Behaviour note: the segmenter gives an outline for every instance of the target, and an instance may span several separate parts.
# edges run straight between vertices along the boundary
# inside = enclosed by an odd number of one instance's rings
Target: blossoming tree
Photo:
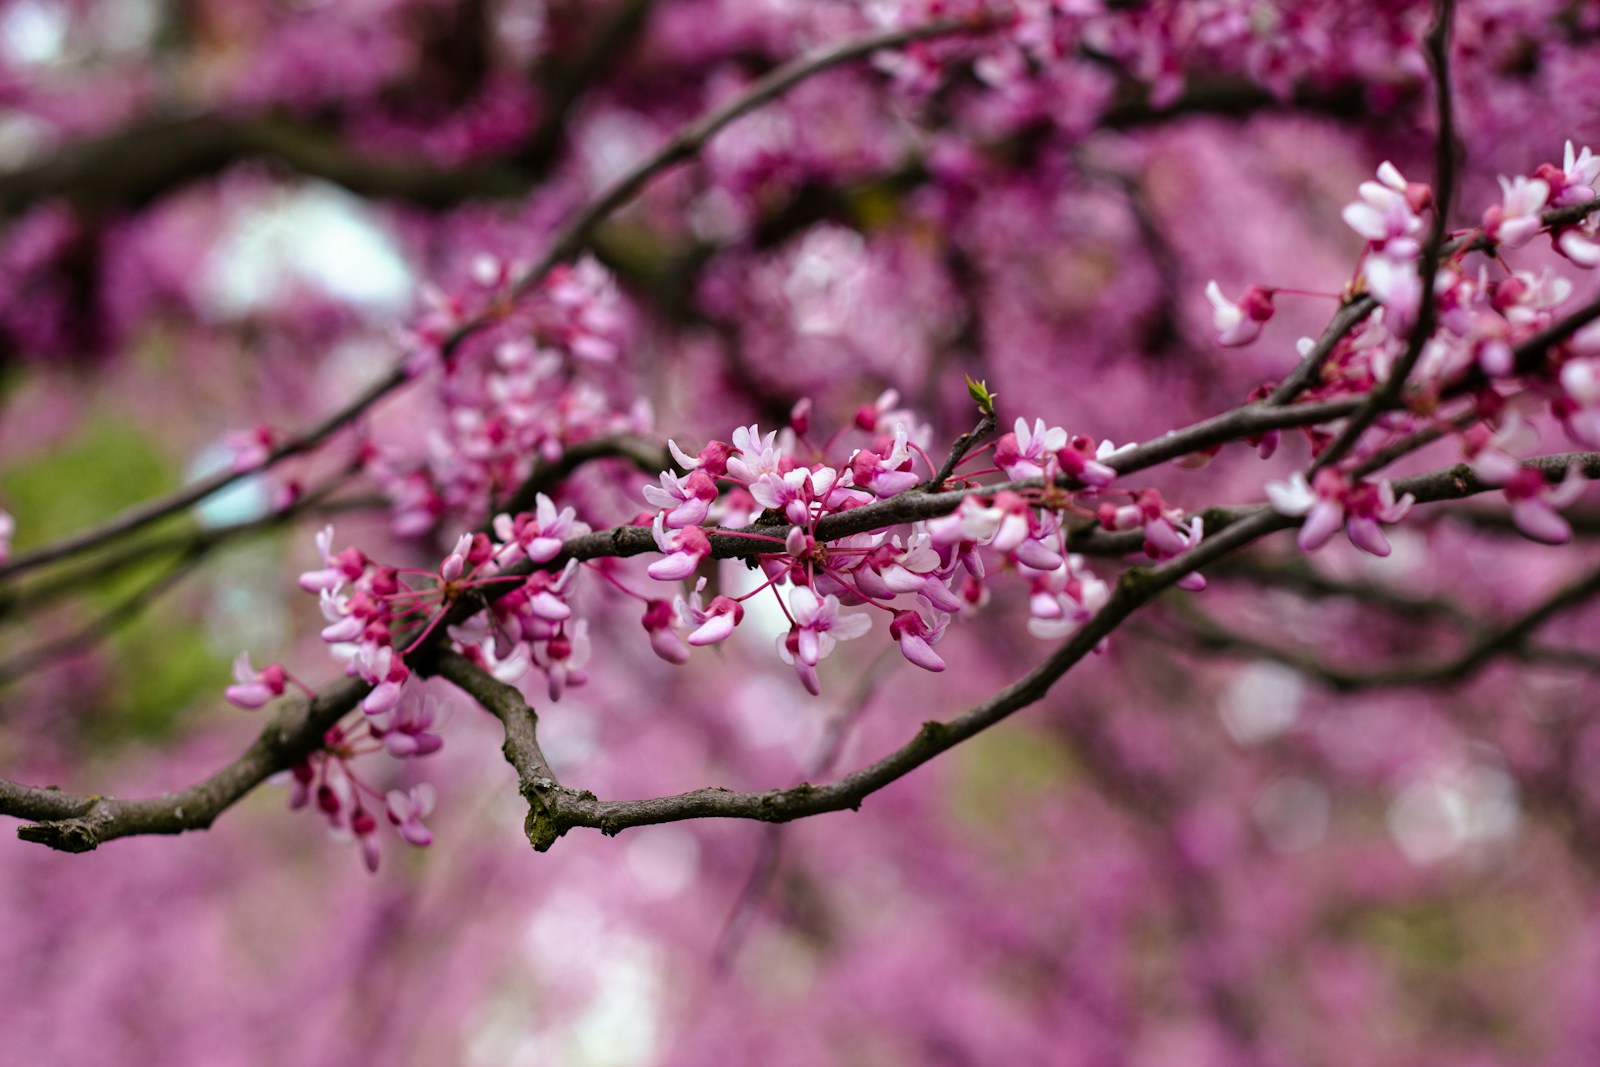
[[[1600,793],[1593,784],[1597,519],[1580,502],[1600,458],[1600,136],[1600,13],[1587,3],[1017,0],[852,2],[373,0],[342,5],[15,0],[0,6],[8,167],[0,176],[0,813],[18,820],[2,910],[20,963],[0,972],[30,1062],[78,1062],[105,1034],[61,1020],[89,1013],[167,1062],[703,1062],[712,1055],[761,1062],[1574,1063],[1600,1056]],[[118,942],[129,894],[154,902],[147,931]],[[311,955],[322,977],[315,1005],[288,976]]]

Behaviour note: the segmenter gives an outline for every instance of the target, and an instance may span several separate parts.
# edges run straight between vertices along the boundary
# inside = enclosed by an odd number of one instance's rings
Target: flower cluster
[[[1017,419],[1014,428],[963,462],[992,449],[993,468],[959,475],[971,491],[949,515],[903,525],[889,516],[881,529],[825,540],[821,536],[824,520],[909,493],[935,471],[909,413],[893,410],[899,398],[890,393],[857,413],[852,430],[865,438],[847,453],[839,449],[840,433],[819,448],[809,441],[809,405],[802,403],[789,427],[763,434],[758,426],[738,427],[727,441],[713,441],[691,456],[672,441],[670,447],[684,473],[665,471],[643,494],[656,509],[651,528],[662,557],[648,566],[649,577],[673,583],[694,577],[713,552],[713,533],[699,525],[709,518],[732,526],[754,520],[747,531],[716,530],[716,535],[749,539],[760,545],[753,555],[766,581],[738,597],[721,595],[704,604],[705,577],[667,613],[663,601],[646,598],[645,625],[656,653],[673,664],[687,661],[690,647],[716,643],[733,635],[751,598],[768,594],[789,624],[776,649],[811,694],[819,693],[818,666],[839,643],[866,635],[877,611],[886,616],[888,633],[908,662],[931,672],[947,666],[935,648],[952,620],[987,602],[989,571],[995,563],[1028,583],[1032,633],[1049,638],[1066,636],[1089,619],[1109,598],[1109,585],[1066,548],[1069,515],[1092,519],[1110,531],[1141,529],[1145,536],[1142,560],[1169,559],[1198,543],[1204,528],[1150,489],[1114,491],[1117,473],[1107,462],[1120,450],[1036,420]],[[1011,482],[986,492],[973,480],[986,473],[1003,473]]]
[[[374,469],[393,502],[396,533],[412,537],[432,530],[445,519],[473,522],[510,496],[540,462],[556,463],[569,445],[613,433],[649,430],[648,409],[628,399],[614,379],[625,323],[614,282],[603,268],[588,258],[571,267],[557,266],[530,293],[518,293],[517,280],[523,267],[483,255],[474,262],[473,288],[453,298],[431,289],[427,295],[431,308],[414,329],[413,348],[427,357],[416,363],[417,371],[432,370],[459,331],[481,320],[491,324],[456,347],[440,370],[435,396],[441,408],[422,455],[385,455]]]
[[[536,669],[545,676],[551,699],[584,682],[589,646],[586,620],[576,619],[570,601],[579,569],[576,560],[555,573],[543,568],[561,554],[564,540],[590,532],[571,508],[560,509],[541,493],[532,512],[496,516],[492,536],[483,532],[463,534],[434,570],[400,568],[374,561],[355,546],[335,551],[333,527],[325,527],[315,538],[323,566],[300,575],[300,588],[317,595],[326,624],[320,635],[347,672],[368,684],[357,722],[331,728],[321,749],[295,770],[291,805],[302,808],[313,797],[338,837],[358,841],[370,866],[376,864],[375,821],[361,798],[382,795],[366,784],[351,764],[357,756],[382,752],[398,759],[420,758],[440,750],[442,706],[416,684],[407,657],[444,625],[451,647],[511,682]],[[246,653],[239,654],[226,698],[244,708],[259,708],[281,694],[294,679],[278,663],[255,671]],[[419,787],[406,794],[390,791],[383,805],[403,839],[421,846],[431,839],[421,821],[434,805],[431,788]],[[487,605],[459,620],[451,613],[469,595]]]
[[[1307,395],[1315,400],[1364,395],[1388,380],[1416,341],[1412,336],[1425,297],[1431,298],[1437,321],[1433,334],[1423,339],[1409,378],[1407,411],[1389,413],[1336,464],[1265,486],[1272,505],[1279,513],[1304,519],[1298,542],[1308,552],[1325,544],[1342,525],[1356,547],[1380,556],[1390,551],[1379,525],[1401,521],[1411,499],[1396,499],[1388,481],[1369,482],[1356,471],[1366,459],[1410,433],[1454,435],[1464,458],[1484,483],[1503,489],[1515,526],[1532,539],[1553,544],[1567,540],[1571,529],[1555,510],[1573,501],[1586,483],[1574,467],[1557,487],[1518,461],[1540,438],[1528,416],[1542,406],[1582,445],[1600,446],[1600,330],[1587,326],[1536,364],[1519,357],[1517,347],[1550,325],[1575,286],[1546,267],[1538,273],[1508,265],[1502,256],[1547,233],[1553,249],[1579,268],[1600,265],[1600,244],[1595,244],[1600,158],[1567,142],[1562,164],[1544,163],[1531,175],[1500,178],[1501,201],[1484,210],[1479,228],[1453,237],[1439,249],[1439,266],[1428,294],[1421,275],[1426,214],[1437,210],[1433,190],[1385,162],[1344,209],[1342,219],[1367,242],[1351,291],[1367,291],[1379,305],[1375,313],[1336,341]],[[1209,290],[1222,345],[1253,341],[1271,304],[1228,304],[1213,285]],[[1313,449],[1325,447],[1333,440],[1324,433],[1313,433]],[[1488,263],[1469,260],[1480,249],[1496,253]],[[1304,338],[1300,352],[1309,356],[1314,343]]]

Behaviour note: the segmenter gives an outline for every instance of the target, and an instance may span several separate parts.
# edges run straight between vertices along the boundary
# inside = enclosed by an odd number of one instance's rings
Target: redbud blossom
[[[1541,179],[1521,176],[1511,179],[1501,176],[1499,180],[1503,195],[1502,204],[1488,207],[1483,216],[1483,226],[1486,237],[1504,248],[1513,249],[1527,243],[1544,225],[1538,213],[1545,207],[1550,191],[1549,185]]]
[[[680,476],[670,472],[662,472],[659,476],[659,486],[648,485],[643,488],[643,497],[655,508],[666,509],[665,524],[669,529],[698,525],[705,521],[712,503],[716,502],[719,492],[713,479],[704,470],[693,470],[688,476]]]
[[[1297,471],[1288,483],[1268,483],[1266,490],[1273,509],[1280,514],[1305,518],[1298,539],[1299,548],[1309,553],[1324,545],[1343,524],[1351,543],[1372,555],[1387,556],[1391,549],[1378,524],[1400,522],[1415,501],[1411,493],[1396,502],[1391,482],[1385,480],[1375,485],[1367,482],[1350,483],[1336,470],[1325,468],[1317,473],[1314,483],[1308,483],[1303,474]]]
[[[15,521],[12,515],[0,508],[0,566],[4,565],[9,559],[11,551],[11,540],[15,532]]]
[[[821,692],[815,669],[816,665],[830,654],[838,641],[854,639],[866,633],[871,628],[871,617],[865,614],[841,615],[839,599],[831,595],[819,599],[810,589],[802,586],[794,589],[790,595],[790,608],[794,623],[793,629],[778,639],[778,652],[785,662],[793,664],[802,683],[814,696]]]
[[[676,610],[683,624],[694,628],[687,638],[688,644],[697,647],[718,643],[731,635],[735,627],[744,619],[744,609],[741,603],[729,597],[722,595],[715,597],[707,608],[701,608],[701,593],[706,583],[702,577],[690,598],[686,599],[679,595],[675,602]]]
[[[1549,205],[1553,208],[1577,205],[1593,199],[1596,194],[1595,183],[1600,177],[1600,157],[1596,157],[1587,146],[1578,151],[1569,139],[1565,144],[1563,165],[1559,168],[1549,163],[1541,164],[1534,172],[1534,177],[1547,183],[1549,190]]]
[[[324,565],[322,570],[303,572],[299,578],[299,585],[305,592],[319,592],[325,589],[333,589],[345,582],[353,582],[360,578],[366,569],[368,561],[360,551],[352,547],[336,554],[331,551],[333,528],[330,524],[315,536],[315,542]]]
[[[257,709],[284,693],[286,686],[286,671],[276,663],[268,665],[259,672],[253,669],[247,651],[241,651],[233,662],[233,673],[236,684],[225,689],[225,698],[236,706],[251,710]]]
[[[690,656],[690,650],[672,628],[674,617],[672,606],[667,600],[651,599],[647,603],[641,622],[649,636],[651,647],[659,658],[675,665],[681,665],[687,662]]]
[[[996,442],[994,453],[995,463],[1012,479],[1036,478],[1043,475],[1046,456],[1068,446],[1068,433],[1060,427],[1047,427],[1043,419],[1036,419],[1031,431],[1025,419],[1018,417],[1013,431],[1002,436]]]
[[[653,535],[659,550],[666,554],[664,558],[651,563],[647,569],[649,576],[660,581],[675,581],[688,578],[711,553],[711,544],[704,530],[695,525],[668,532],[664,523],[664,515],[657,514],[653,526]]]
[[[369,872],[376,872],[379,866],[380,858],[376,835],[377,822],[375,818],[363,808],[357,808],[350,817],[350,830],[355,836],[360,846],[364,862]]]
[[[1259,337],[1264,325],[1274,314],[1271,291],[1258,286],[1248,288],[1238,303],[1229,302],[1223,295],[1217,282],[1213,280],[1207,286],[1206,295],[1213,308],[1213,323],[1218,332],[1217,343],[1226,347],[1236,347],[1250,344]]]
[[[420,695],[413,689],[408,691],[398,705],[390,711],[369,715],[367,721],[370,732],[382,741],[389,754],[397,758],[408,758],[428,755],[442,748],[443,738],[430,731],[445,709],[444,703],[431,695]]]
[[[934,624],[930,626],[920,613],[915,611],[896,611],[890,626],[890,634],[899,644],[901,652],[909,662],[932,672],[942,672],[946,667],[945,661],[930,647],[942,637],[949,618],[946,614],[937,616]]]
[[[1343,220],[1381,252],[1402,259],[1411,259],[1419,252],[1415,237],[1423,228],[1419,213],[1432,203],[1432,190],[1424,184],[1408,182],[1393,164],[1386,161],[1377,170],[1379,182],[1367,181],[1358,186],[1361,201],[1346,206],[1342,212]]]
[[[1385,322],[1391,331],[1399,335],[1405,335],[1415,322],[1422,295],[1422,285],[1415,262],[1399,261],[1382,255],[1369,256],[1363,265],[1363,277],[1368,291],[1386,310]]]
[[[396,826],[401,837],[415,846],[426,846],[432,843],[432,834],[421,821],[433,812],[436,801],[436,794],[433,786],[425,782],[414,786],[409,791],[391,790],[386,796],[386,809],[389,820]]]
[[[1562,544],[1571,539],[1571,526],[1556,510],[1574,502],[1589,483],[1580,469],[1575,465],[1569,467],[1563,481],[1553,486],[1547,483],[1542,472],[1532,467],[1523,467],[1505,484],[1503,492],[1510,506],[1513,523],[1520,531],[1533,540],[1549,544]]]
[[[1117,471],[1100,461],[1115,452],[1108,442],[1101,442],[1099,447],[1091,448],[1092,442],[1088,437],[1079,436],[1073,438],[1066,446],[1056,451],[1055,456],[1063,474],[1087,486],[1101,489],[1111,484],[1117,479]]]

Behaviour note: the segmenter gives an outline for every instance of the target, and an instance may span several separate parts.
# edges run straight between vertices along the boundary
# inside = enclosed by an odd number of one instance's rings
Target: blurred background
[[[428,683],[450,707],[438,755],[369,768],[383,789],[432,781],[440,797],[427,850],[388,840],[376,875],[277,786],[260,789],[201,835],[118,841],[79,857],[0,839],[1,1060],[51,1064],[1064,1064],[1569,1064],[1600,1060],[1600,724],[1593,719],[1596,608],[1581,601],[1524,642],[1482,639],[1595,567],[1600,514],[1576,509],[1577,542],[1558,551],[1521,540],[1489,502],[1392,527],[1393,555],[1381,561],[1336,544],[1307,560],[1285,538],[1219,567],[1206,593],[1161,600],[1037,705],[846,812],[782,828],[711,823],[571,835],[535,855],[495,720],[440,681]],[[975,420],[962,375],[988,380],[1001,411],[1123,444],[1228,409],[1296,364],[1295,339],[1321,331],[1362,247],[1338,214],[1383,160],[1428,181],[1433,149],[1421,2],[1060,3],[1026,3],[1007,32],[881,54],[811,79],[733,126],[599,229],[590,248],[617,358],[577,370],[582,404],[550,413],[554,450],[615,430],[694,449],[742,424],[778,428],[803,397],[823,438],[890,389],[927,425],[934,456]],[[0,507],[16,516],[18,553],[98,523],[316,421],[403,359],[430,318],[482,295],[475,270],[533,262],[577,208],[693,119],[793,55],[963,6],[832,0],[3,0],[0,4]],[[262,723],[221,700],[239,649],[320,685],[340,675],[318,638],[318,605],[294,586],[323,524],[391,563],[432,568],[484,502],[440,494],[444,461],[464,430],[443,389],[413,385],[323,449],[99,551],[0,584],[0,774],[15,781],[130,797],[184,787],[235,757]],[[1026,589],[1013,582],[939,646],[951,669],[936,678],[905,665],[880,634],[839,650],[812,699],[774,654],[762,618],[678,668],[654,658],[633,605],[592,583],[579,599],[595,640],[589,683],[552,704],[532,681],[547,751],[565,782],[620,800],[717,784],[743,790],[823,780],[870,761],[1026,672],[1052,647],[1025,632]],[[1454,23],[1463,227],[1500,196],[1494,181],[1600,140],[1600,16],[1585,2],[1462,0]],[[1270,462],[1237,445],[1200,470],[1158,470],[1149,481],[1184,508],[1251,501],[1306,460],[1306,442],[1288,436]],[[617,459],[588,465],[557,496],[599,529],[643,511],[644,473]],[[1203,287],[1214,278],[1232,298],[1254,284],[1295,288],[1254,347],[1217,349]],[[1514,265],[1535,272],[1560,260],[1532,247]],[[1446,443],[1409,470],[1457,462]],[[1542,452],[1571,447],[1547,424]]]

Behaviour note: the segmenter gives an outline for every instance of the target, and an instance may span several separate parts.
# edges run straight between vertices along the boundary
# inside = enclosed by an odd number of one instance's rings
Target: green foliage
[[[167,492],[180,481],[176,466],[141,427],[126,419],[101,414],[86,416],[78,433],[59,447],[0,469],[0,493],[18,519],[16,547],[20,550],[104,523],[127,507]],[[94,745],[112,744],[133,737],[156,742],[171,735],[186,709],[208,694],[215,694],[227,676],[226,664],[210,650],[192,610],[168,596],[141,613],[136,625],[119,626],[107,646],[109,682],[95,716],[85,724]],[[172,553],[148,555],[117,570],[99,570],[92,562],[81,565],[83,598],[59,622],[33,626],[34,633],[13,635],[12,647],[26,647],[47,636],[71,633],[161,578],[176,562]],[[146,536],[160,537],[190,520],[178,518],[153,528]]]

